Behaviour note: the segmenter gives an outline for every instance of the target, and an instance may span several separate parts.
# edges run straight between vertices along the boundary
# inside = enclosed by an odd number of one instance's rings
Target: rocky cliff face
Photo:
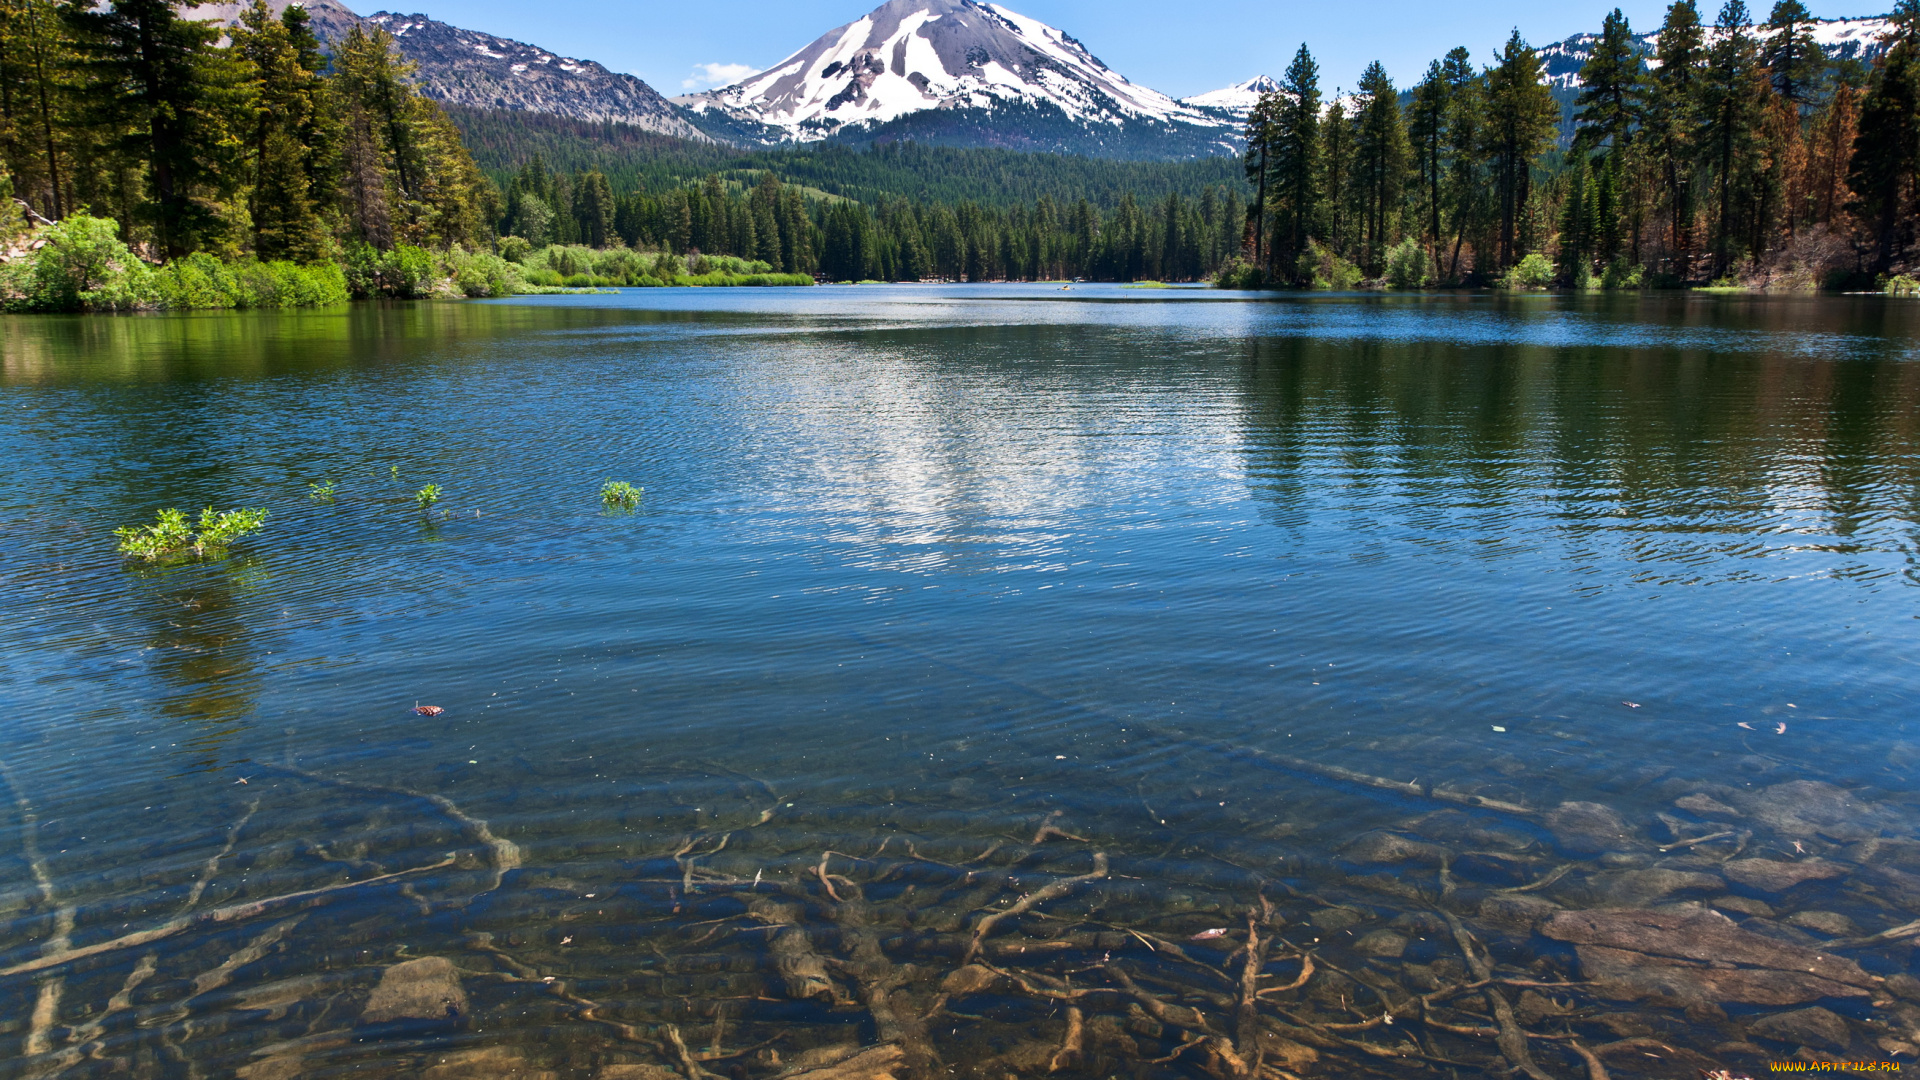
[[[315,30],[326,41],[338,41],[356,25],[382,26],[393,35],[401,55],[418,65],[418,79],[425,95],[441,102],[477,108],[537,112],[594,122],[618,122],[667,135],[702,141],[712,140],[688,122],[683,113],[640,78],[610,71],[596,62],[560,56],[528,44],[449,25],[423,16],[380,12],[363,18],[334,0],[305,0]],[[233,25],[245,5],[233,1],[185,9],[187,17]],[[293,0],[268,0],[276,14]]]

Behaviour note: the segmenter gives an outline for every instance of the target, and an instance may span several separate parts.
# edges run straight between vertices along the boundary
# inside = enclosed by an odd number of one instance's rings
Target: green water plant
[[[327,480],[322,482],[309,484],[309,499],[314,502],[329,503],[334,502],[336,494],[336,486],[334,481]]]
[[[430,483],[421,488],[415,495],[418,506],[423,513],[430,512],[441,498],[442,490],[439,485]]]
[[[262,528],[269,513],[265,508],[244,509],[217,513],[209,506],[202,511],[197,526],[189,523],[185,513],[176,508],[159,510],[155,524],[145,526],[132,526],[116,529],[115,534],[119,539],[118,549],[123,555],[151,562],[207,561],[222,558],[233,542]]]
[[[601,492],[604,506],[609,509],[633,509],[639,501],[645,489],[623,481],[616,481],[609,479],[604,482]]]

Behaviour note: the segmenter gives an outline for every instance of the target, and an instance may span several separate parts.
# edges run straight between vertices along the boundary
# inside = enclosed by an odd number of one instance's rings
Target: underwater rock
[[[1676,894],[1692,892],[1719,892],[1725,888],[1725,881],[1711,874],[1659,868],[1614,872],[1595,876],[1591,883],[1597,895],[1609,906],[1624,907],[1638,907]]]
[[[1408,945],[1408,938],[1397,932],[1386,929],[1379,929],[1366,934],[1356,941],[1353,946],[1354,951],[1362,955],[1381,958],[1400,958],[1405,952]]]
[[[823,1067],[781,1074],[787,1080],[896,1080],[896,1070],[901,1068],[904,1055],[900,1046],[885,1043],[860,1052],[842,1061]]]
[[[1540,928],[1545,936],[1575,945],[1585,977],[1594,982],[1596,995],[1615,1000],[1662,999],[1686,1004],[1733,1001],[1764,1005],[1800,1004],[1826,997],[1864,996],[1878,983],[1854,962],[1744,930],[1718,912],[1707,910],[1563,911]]]
[[[1713,898],[1710,902],[1711,906],[1726,911],[1732,911],[1751,916],[1772,917],[1775,913],[1774,908],[1765,902],[1754,898],[1730,895]]]
[[[1779,893],[1811,880],[1825,880],[1844,876],[1849,869],[1840,864],[1816,858],[1797,861],[1780,861],[1758,858],[1737,859],[1724,864],[1723,871],[1731,880],[1762,892]]]
[[[539,1068],[527,1060],[519,1050],[503,1046],[492,1046],[435,1055],[419,1074],[420,1080],[557,1080],[557,1072]]]
[[[603,1066],[596,1075],[596,1080],[683,1080],[681,1071],[661,1065],[646,1063],[623,1063]]]
[[[1701,793],[1693,793],[1675,800],[1674,805],[1680,808],[1703,817],[1721,817],[1738,815],[1738,810],[1708,795]]]
[[[1355,908],[1340,906],[1318,909],[1309,916],[1309,922],[1318,930],[1324,932],[1336,932],[1369,920],[1372,916]]]
[[[951,972],[942,980],[941,987],[942,992],[955,997],[976,993],[989,987],[1000,978],[997,974],[983,966],[976,964],[967,964]]]
[[[1736,794],[1734,799],[1739,809],[1777,832],[1787,836],[1805,838],[1823,836],[1841,842],[1865,840],[1878,835],[1881,816],[1877,809],[1856,799],[1844,789],[1822,781],[1798,780]]]
[[[1405,863],[1437,864],[1448,859],[1449,852],[1440,846],[1411,840],[1394,833],[1377,830],[1363,834],[1350,844],[1342,854],[1347,859],[1355,863],[1391,865]]]
[[[1836,1051],[1844,1051],[1851,1045],[1851,1033],[1845,1021],[1833,1012],[1817,1006],[1764,1017],[1750,1025],[1750,1034],[1771,1040]]]
[[[1482,900],[1477,910],[1480,919],[1509,929],[1530,932],[1563,910],[1559,905],[1539,896],[1527,894],[1492,895]]]
[[[1531,1026],[1544,1019],[1566,1015],[1572,1011],[1569,1007],[1563,1005],[1533,990],[1523,990],[1515,1005],[1515,1015],[1522,1025]]]
[[[1636,832],[1615,809],[1604,804],[1589,802],[1565,802],[1547,813],[1544,823],[1560,848],[1570,854],[1590,856],[1631,846]]]
[[[387,967],[361,1015],[362,1023],[382,1023],[405,1019],[440,1020],[462,1018],[468,1013],[468,1000],[454,964],[442,957],[422,957]]]

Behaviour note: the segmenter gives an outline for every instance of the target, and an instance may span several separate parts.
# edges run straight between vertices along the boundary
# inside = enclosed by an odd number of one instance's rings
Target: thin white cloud
[[[690,91],[701,90],[728,85],[759,73],[762,69],[739,63],[704,63],[695,65],[693,74],[682,82],[683,89]]]

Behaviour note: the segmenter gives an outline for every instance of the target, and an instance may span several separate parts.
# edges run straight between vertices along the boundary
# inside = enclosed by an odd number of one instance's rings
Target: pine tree
[[[1245,130],[1246,147],[1243,154],[1243,163],[1248,181],[1255,189],[1255,200],[1252,206],[1250,224],[1252,257],[1256,266],[1270,267],[1271,255],[1267,242],[1267,219],[1268,189],[1276,132],[1274,120],[1278,105],[1275,94],[1263,90],[1249,114]]]
[[[1668,244],[1675,274],[1683,280],[1691,277],[1696,158],[1698,145],[1699,77],[1704,37],[1694,0],[1677,0],[1669,6],[1658,40],[1653,85],[1647,104],[1646,138],[1659,175],[1662,199],[1667,208]]]
[[[78,73],[87,89],[78,96],[77,120],[100,136],[111,167],[142,175],[143,190],[135,211],[152,232],[158,248],[170,257],[230,242],[221,204],[233,195],[241,172],[234,159],[248,104],[241,71],[230,51],[214,48],[220,33],[208,24],[179,18],[169,0],[121,0],[101,9],[74,3],[61,11],[72,34]]]
[[[1584,151],[1571,155],[1571,164],[1559,179],[1563,187],[1558,239],[1558,277],[1562,283],[1574,287],[1584,287],[1590,271],[1591,238],[1590,233],[1592,210],[1588,187],[1588,159]]]
[[[67,211],[72,184],[68,122],[71,109],[70,85],[62,78],[70,62],[70,45],[64,34],[59,14],[52,0],[8,0],[0,5],[0,168],[10,175],[14,194],[42,216],[58,221]]]
[[[1874,270],[1884,272],[1892,269],[1915,239],[1916,182],[1920,177],[1920,0],[1900,0],[1892,14],[1887,50],[1877,61],[1861,106],[1847,182],[1857,197],[1853,204],[1869,229],[1875,247]]]
[[[1813,36],[1813,18],[1801,0],[1777,0],[1764,27],[1770,32],[1763,45],[1763,62],[1768,71],[1774,92],[1803,113],[1812,106],[1825,64],[1825,56]]]
[[[607,177],[597,169],[580,175],[574,187],[574,204],[573,211],[585,243],[594,248],[605,248],[617,233],[614,227],[615,200]],[[746,253],[749,258],[753,254],[750,247]]]
[[[1316,225],[1320,206],[1321,110],[1317,63],[1303,43],[1285,73],[1282,84],[1274,144],[1276,183],[1272,198],[1276,211],[1275,233],[1278,250],[1275,262],[1283,277],[1296,278],[1295,265]]]
[[[1640,199],[1637,184],[1628,192],[1621,191],[1623,174],[1635,174],[1635,138],[1644,116],[1644,64],[1633,42],[1629,21],[1617,7],[1604,20],[1601,34],[1581,71],[1582,91],[1576,99],[1574,151],[1577,155],[1602,147],[1608,160],[1599,167],[1590,208],[1595,218],[1596,253],[1603,263],[1610,263],[1619,253],[1619,238],[1629,231],[1637,237]],[[1621,219],[1629,215],[1634,219],[1632,225]]]
[[[333,146],[322,98],[325,88],[320,73],[324,64],[303,7],[290,5],[277,20],[263,0],[254,0],[231,33],[233,52],[245,60],[254,113],[247,132],[245,154],[251,171],[250,216],[253,225],[252,246],[261,258],[316,262],[327,254],[327,238],[319,200],[330,170],[326,161]]]
[[[1501,269],[1519,261],[1522,222],[1532,195],[1532,166],[1556,128],[1559,110],[1541,76],[1541,64],[1535,51],[1524,42],[1515,30],[1499,55],[1497,64],[1487,72],[1486,120],[1484,144],[1495,194],[1498,229],[1496,258]]]
[[[1447,178],[1449,212],[1454,236],[1447,274],[1448,281],[1460,281],[1460,256],[1469,232],[1477,229],[1485,203],[1481,150],[1486,83],[1474,70],[1465,47],[1456,47],[1448,53],[1443,64],[1450,100],[1447,121]]]
[[[1731,271],[1738,241],[1743,232],[1740,214],[1751,211],[1751,201],[1757,196],[1756,157],[1765,86],[1756,43],[1750,32],[1750,17],[1743,0],[1726,0],[1716,22],[1716,37],[1709,47],[1699,89],[1700,102],[1702,163],[1708,169],[1714,204],[1711,243],[1713,256],[1712,273],[1716,278]]]
[[[1414,151],[1419,189],[1420,221],[1424,229],[1426,246],[1430,257],[1436,261],[1441,225],[1443,165],[1447,138],[1447,119],[1451,102],[1451,89],[1442,62],[1436,60],[1431,62],[1421,81],[1415,88],[1408,114],[1408,134]]]
[[[1327,110],[1322,127],[1322,150],[1319,183],[1322,214],[1320,234],[1333,250],[1343,255],[1349,254],[1349,240],[1351,187],[1350,182],[1354,158],[1354,131],[1340,94],[1336,89],[1332,106]]]
[[[1369,277],[1378,277],[1384,270],[1385,253],[1397,223],[1397,210],[1403,194],[1408,157],[1407,137],[1395,89],[1382,64],[1376,61],[1367,68],[1360,81],[1356,114],[1354,185],[1361,212],[1362,246],[1360,260]]]

